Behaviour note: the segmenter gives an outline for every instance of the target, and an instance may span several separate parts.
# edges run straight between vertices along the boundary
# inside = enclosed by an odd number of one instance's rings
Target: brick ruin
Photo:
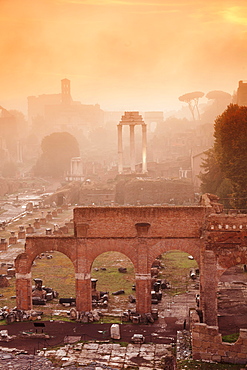
[[[90,311],[92,307],[91,286],[91,267],[96,257],[107,251],[117,251],[124,254],[132,261],[135,271],[136,295],[136,310],[140,313],[151,312],[151,267],[156,257],[171,250],[180,250],[192,255],[197,262],[200,270],[200,300],[199,307],[202,312],[204,325],[203,330],[211,330],[207,327],[217,327],[217,288],[220,277],[228,268],[240,264],[247,264],[247,214],[225,214],[210,204],[199,205],[201,206],[185,207],[142,206],[134,207],[79,207],[74,209],[74,235],[69,237],[51,235],[43,236],[34,236],[26,238],[25,252],[20,254],[16,259],[16,286],[17,308],[29,311],[32,307],[32,287],[31,266],[37,255],[51,250],[63,253],[72,261],[75,270],[76,292],[76,310],[81,311]],[[195,323],[194,327],[197,338],[197,347],[200,340],[204,343],[202,329],[198,330]],[[241,338],[244,342],[243,348],[246,352],[246,334],[241,333]],[[195,358],[199,354],[194,350]]]

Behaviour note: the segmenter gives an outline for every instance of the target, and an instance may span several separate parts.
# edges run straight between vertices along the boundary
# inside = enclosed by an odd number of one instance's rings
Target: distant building
[[[245,81],[241,81],[243,80],[239,81],[239,85],[237,91],[237,99],[236,103],[241,106],[247,106],[247,81],[243,82]]]
[[[147,111],[149,112],[144,112],[144,120],[145,122],[148,126],[148,130],[152,132],[157,128],[155,127],[159,124],[162,124],[164,121],[164,116],[163,111]]]
[[[198,177],[201,172],[203,172],[203,168],[201,166],[206,157],[205,151],[204,151],[192,156],[191,157],[192,179],[195,191],[200,191],[201,181]]]
[[[45,94],[37,96],[28,96],[28,120],[30,125],[34,130],[38,128],[40,133],[50,133],[56,131],[67,131],[73,134],[77,134],[79,132],[85,133],[90,128],[101,125],[104,119],[104,113],[98,104],[92,105],[86,105],[72,99],[70,87],[70,80],[64,78],[61,82],[61,92],[57,94]]]
[[[84,177],[83,172],[82,159],[79,157],[73,157],[71,160],[70,172],[66,177],[66,181],[80,181],[80,182],[85,180],[85,175]]]
[[[7,110],[0,106],[0,144],[1,162],[6,161],[17,160],[17,154],[18,156],[17,149],[17,144],[18,140],[17,135],[17,124],[15,116],[14,116]]]

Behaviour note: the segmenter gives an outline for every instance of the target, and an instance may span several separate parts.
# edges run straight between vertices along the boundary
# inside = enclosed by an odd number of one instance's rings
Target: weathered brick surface
[[[137,207],[82,207],[74,209],[74,236],[70,237],[61,236],[27,237],[25,253],[18,256],[16,260],[16,272],[20,274],[28,274],[31,270],[32,263],[37,255],[43,252],[54,250],[65,254],[73,263],[75,270],[77,305],[82,310],[86,311],[91,308],[90,287],[89,281],[92,265],[96,257],[105,252],[112,251],[117,251],[126,255],[133,264],[136,276],[136,283],[137,309],[141,313],[150,312],[151,308],[150,285],[150,274],[152,263],[160,255],[174,249],[186,252],[194,257],[200,267],[200,308],[203,313],[204,322],[212,326],[217,325],[217,286],[220,276],[228,267],[241,263],[247,263],[246,251],[247,241],[247,216],[212,214],[213,210],[209,207],[183,207],[139,206]],[[215,329],[211,328],[206,342],[216,342]],[[23,295],[28,294],[25,289],[18,286],[18,294]],[[53,216],[49,213],[45,218]],[[18,298],[18,306],[22,300]]]
[[[247,329],[240,329],[240,335],[238,340],[234,343],[226,343],[222,342],[221,336],[218,332],[218,327],[211,327],[204,324],[197,324],[197,323],[193,325],[192,332],[192,351],[193,359],[197,360],[200,359],[206,361],[212,361],[234,363],[247,364],[247,343],[244,343],[242,339],[247,334]],[[211,337],[211,341],[207,340]]]
[[[136,223],[149,223],[150,227],[148,231],[148,237],[184,237],[200,237],[200,230],[205,218],[206,212],[205,208],[201,207],[151,207],[92,207],[74,208],[74,215],[75,227],[82,225],[88,225],[87,237],[137,237]],[[77,232],[78,237],[83,236]]]

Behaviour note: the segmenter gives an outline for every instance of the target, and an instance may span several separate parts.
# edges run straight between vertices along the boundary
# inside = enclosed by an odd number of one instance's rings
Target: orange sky
[[[104,110],[163,110],[178,109],[184,105],[177,97],[187,92],[221,90],[231,93],[238,88],[238,80],[247,80],[247,0],[228,1],[224,0],[80,0],[0,0],[0,104],[7,109],[21,109],[26,112],[27,96],[60,92],[60,80],[64,78],[71,79],[72,98],[86,104],[100,104]]]

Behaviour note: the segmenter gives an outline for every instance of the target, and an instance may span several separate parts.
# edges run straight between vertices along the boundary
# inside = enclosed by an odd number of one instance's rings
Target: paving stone
[[[115,362],[111,362],[111,366],[114,368],[122,368],[123,366],[123,364],[121,363],[116,362],[115,364]]]
[[[83,348],[89,350],[97,351],[99,347],[99,344],[97,343],[88,343],[84,344]]]
[[[127,349],[126,347],[122,347],[120,346],[117,348],[114,347],[112,350],[112,353],[116,353],[114,352],[121,353],[126,353]]]
[[[125,357],[123,357],[111,356],[110,360],[111,364],[114,363],[123,363],[125,361]]]
[[[58,358],[62,357],[61,358],[66,356],[67,355],[67,351],[64,350],[64,349],[61,349],[57,350],[55,356]]]

